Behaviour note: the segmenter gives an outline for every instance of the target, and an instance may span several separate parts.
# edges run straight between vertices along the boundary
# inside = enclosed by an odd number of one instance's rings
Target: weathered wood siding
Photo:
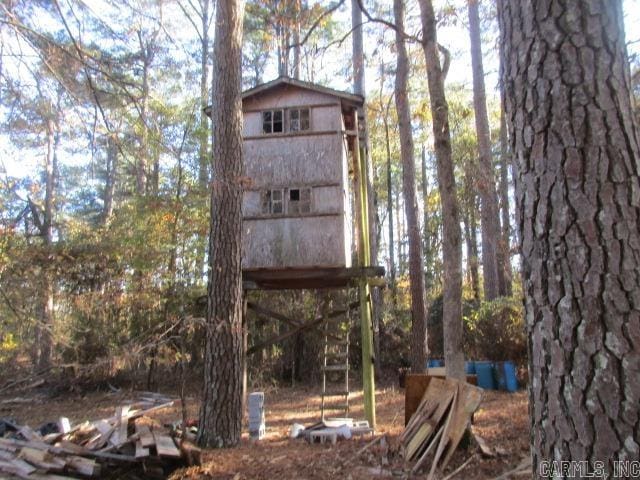
[[[340,100],[333,96],[298,88],[289,87],[258,95],[244,101],[244,151],[245,173],[251,183],[244,193],[243,206],[244,225],[243,236],[243,269],[302,267],[343,267],[351,265],[351,219],[348,192],[349,185]],[[262,214],[262,195],[263,190],[279,188],[306,188],[312,188],[312,211],[302,216],[283,215],[279,216]],[[310,106],[310,130],[299,134],[288,133],[262,134],[262,110]]]
[[[244,268],[272,268],[277,269],[291,267],[343,267],[347,265],[344,253],[344,239],[341,216],[329,216],[325,217],[312,216],[308,217],[291,217],[254,220],[245,220],[243,235]]]

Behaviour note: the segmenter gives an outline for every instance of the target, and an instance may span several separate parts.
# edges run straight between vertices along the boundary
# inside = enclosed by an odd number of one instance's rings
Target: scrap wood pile
[[[414,462],[411,472],[416,473],[431,458],[431,465],[428,478],[433,478],[436,469],[444,470],[452,456],[470,423],[473,414],[479,406],[482,398],[482,390],[467,383],[448,378],[442,379],[432,378],[426,389],[419,406],[408,422],[404,431],[400,438],[404,454],[405,461]]]
[[[7,474],[26,479],[58,480],[78,477],[97,477],[118,468],[129,470],[140,468],[146,476],[164,478],[166,469],[198,462],[200,454],[196,447],[185,441],[177,442],[172,435],[181,432],[171,431],[147,416],[151,413],[174,405],[175,400],[155,393],[143,393],[139,401],[118,407],[114,416],[96,421],[88,421],[72,427],[66,417],[54,424],[47,424],[36,430],[7,421],[1,422],[4,432],[0,431],[0,476]]]

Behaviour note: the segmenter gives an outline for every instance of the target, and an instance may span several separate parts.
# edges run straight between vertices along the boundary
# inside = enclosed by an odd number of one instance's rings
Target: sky
[[[469,36],[465,24],[466,14],[457,23],[444,26],[438,29],[438,40],[452,52],[452,62],[447,79],[448,83],[461,83],[471,87],[471,61],[469,51]],[[350,60],[351,39],[347,38],[342,44],[334,47],[322,60],[322,70],[318,75],[319,81],[337,89],[349,89],[349,82],[347,76],[334,74],[344,69],[345,62]],[[5,173],[11,176],[21,177],[39,171],[41,158],[36,157],[19,157],[19,153],[6,136],[0,133],[0,174]],[[178,56],[187,55],[184,47],[194,34],[193,30],[174,4],[169,2],[164,13],[172,25],[171,35],[174,40],[174,54]],[[626,37],[630,54],[640,55],[640,0],[624,0]],[[489,95],[498,96],[498,63],[497,48],[494,31],[493,36],[486,35],[487,44],[483,45],[486,90]],[[97,15],[101,16],[114,11],[111,3],[104,0],[72,0],[76,2],[81,1]],[[379,87],[379,77],[378,66],[370,61],[366,76],[367,90],[373,94]],[[371,37],[372,29],[368,24],[365,28],[365,43],[366,55],[371,60],[379,39]],[[419,13],[415,2],[409,2],[407,30],[418,31],[417,21]],[[347,31],[351,19],[349,1],[345,1],[346,5],[335,13],[336,19],[344,24]],[[273,61],[265,73],[264,80],[267,81],[277,76]],[[70,163],[83,162],[83,155],[69,156],[64,160]],[[393,38],[394,32],[388,31],[383,34],[388,42]],[[449,0],[464,6],[467,0]],[[47,19],[40,19],[46,25]],[[394,59],[390,58],[388,63],[393,63]],[[6,69],[8,62],[3,60]],[[436,9],[439,2],[436,0]]]

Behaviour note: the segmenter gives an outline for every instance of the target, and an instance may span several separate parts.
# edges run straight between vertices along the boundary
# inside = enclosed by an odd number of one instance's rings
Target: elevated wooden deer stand
[[[357,308],[360,313],[364,402],[365,415],[371,426],[375,426],[375,396],[371,287],[382,285],[383,267],[371,266],[366,172],[367,162],[356,112],[365,99],[359,96],[284,77],[271,81],[243,93],[244,130],[243,135],[245,190],[243,196],[243,278],[245,290],[330,289],[358,289],[358,302],[304,322],[297,321],[252,303],[246,303],[246,307],[261,316],[285,322],[291,327],[289,331],[245,349],[248,355],[297,334],[326,324],[330,318],[344,315]],[[334,335],[327,329],[327,336]]]

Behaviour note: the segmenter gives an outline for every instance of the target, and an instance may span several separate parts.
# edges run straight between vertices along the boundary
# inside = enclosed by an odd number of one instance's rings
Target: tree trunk
[[[629,77],[621,2],[615,0],[527,2],[498,1],[506,113],[515,170],[515,198],[524,283],[526,322],[529,338],[530,402],[534,478],[548,478],[547,463],[556,460],[589,462],[591,468],[602,462],[601,479],[616,476],[615,461],[640,459],[640,381],[640,273],[640,150],[630,102]]]
[[[373,163],[370,155],[368,130],[366,110],[366,104],[357,110],[358,118],[358,123],[362,130],[364,141],[360,145],[360,155],[366,158],[367,172],[362,172],[366,177],[369,236],[369,245],[371,265],[378,265],[379,219],[377,213],[377,194],[374,186],[374,176]],[[353,31],[352,42],[352,59],[354,79],[354,93],[365,97],[365,72],[363,40],[362,12],[357,0],[352,0],[352,27]],[[372,299],[374,336],[378,337],[381,329],[382,301],[382,295],[379,288],[374,288],[371,293]],[[379,352],[375,352],[375,368],[379,371]],[[379,346],[379,340],[375,339],[374,344]]]
[[[386,165],[387,199],[388,236],[389,238],[389,274],[392,292],[392,300],[395,307],[397,303],[396,270],[394,232],[393,209],[393,193],[391,159],[389,128],[389,124],[388,119],[389,109],[387,108],[383,119],[384,123],[385,136],[387,160]]]
[[[510,158],[508,148],[507,130],[504,109],[501,113],[500,138],[500,176],[499,191],[502,226],[501,238],[498,251],[499,253],[499,268],[502,268],[504,281],[504,294],[508,296],[512,296],[512,277],[510,247],[511,228],[510,223],[509,200],[509,172]]]
[[[149,128],[147,116],[149,89],[148,77],[151,60],[149,53],[149,45],[144,41],[142,31],[137,32],[142,59],[143,66],[142,73],[141,96],[139,108],[141,134],[140,135],[140,143],[138,151],[138,157],[135,162],[136,168],[136,187],[138,195],[145,196],[147,189],[147,165],[149,134]]]
[[[444,348],[447,375],[456,378],[465,379],[464,369],[462,311],[461,305],[462,297],[462,260],[461,249],[462,245],[459,209],[456,190],[448,116],[448,108],[444,87],[444,77],[439,58],[436,29],[436,20],[431,0],[419,0],[423,33],[423,46],[426,62],[437,167],[438,182],[441,199],[443,219],[443,261],[444,265],[443,298]]]
[[[114,199],[117,177],[118,155],[118,150],[117,141],[114,136],[116,134],[109,134],[107,141],[107,147],[106,176],[104,192],[104,199],[102,215],[102,224],[107,226],[113,214]]]
[[[428,199],[429,195],[428,178],[426,160],[426,149],[423,143],[421,150],[421,186],[423,210],[423,229],[422,233],[423,249],[423,254],[426,260],[425,262],[425,289],[430,288],[430,284],[432,280],[430,277],[429,270],[426,266],[430,253],[430,244],[428,231],[429,217],[429,210]]]
[[[463,215],[463,222],[466,247],[468,280],[471,285],[475,301],[479,302],[481,297],[480,292],[480,287],[478,267],[478,251],[476,237],[476,219],[473,210],[472,210]]]
[[[351,0],[352,24],[353,33],[352,36],[352,50],[353,56],[352,63],[354,83],[354,92],[360,95],[364,95],[365,91],[365,67],[364,62],[363,39],[362,12],[359,5],[358,0]]]
[[[210,4],[212,0],[200,0],[201,8],[200,14],[201,26],[200,46],[201,50],[200,55],[200,66],[201,70],[200,75],[200,123],[198,131],[198,156],[199,160],[198,171],[198,184],[200,192],[203,196],[208,192],[208,185],[210,178],[210,170],[211,166],[209,148],[209,131],[208,120],[204,110],[210,104],[209,89],[208,67],[210,56],[210,40],[209,38],[210,16],[214,13],[210,11]],[[202,282],[206,258],[206,240],[204,232],[200,232],[198,236],[200,240],[197,245],[196,250],[195,270],[197,283],[199,286]]]
[[[210,163],[209,156],[209,141],[207,117],[203,110],[209,106],[209,82],[208,78],[209,50],[209,35],[210,13],[209,9],[211,0],[201,0],[201,21],[200,66],[201,70],[200,75],[200,122],[198,136],[198,156],[199,160],[198,177],[199,186],[203,192],[207,191],[209,176]]]
[[[237,445],[241,436],[243,346],[242,313],[241,240],[242,226],[242,122],[241,99],[241,52],[244,3],[240,0],[220,0],[217,6],[214,51],[215,61],[212,80],[213,103],[212,113],[213,159],[212,164],[211,217],[209,256],[208,298],[203,400],[200,414],[198,443],[208,447],[227,447]]]
[[[479,157],[478,180],[478,188],[481,200],[481,221],[483,277],[484,295],[486,300],[492,300],[504,294],[504,288],[505,282],[498,264],[498,246],[500,238],[500,225],[494,168],[492,159],[490,130],[486,102],[479,13],[478,0],[468,0],[468,8],[473,80],[473,91],[476,131]]]
[[[401,154],[403,169],[403,189],[405,212],[407,223],[409,247],[409,267],[412,321],[411,332],[411,350],[410,359],[412,372],[417,373],[423,372],[426,366],[428,353],[427,349],[426,308],[422,243],[418,218],[414,152],[409,101],[407,91],[407,80],[409,71],[407,51],[401,31],[404,31],[404,0],[394,0],[394,19],[397,26],[396,35],[397,63],[395,86],[395,97],[400,137]]]
[[[294,17],[293,40],[293,50],[294,48],[293,57],[293,78],[300,80],[301,62],[300,27],[301,4],[301,0],[293,0],[294,4]]]
[[[50,366],[53,349],[54,307],[54,281],[52,272],[45,266],[43,270],[40,305],[39,306],[40,319],[36,326],[35,341],[32,360],[41,370]],[[53,241],[53,222],[55,187],[56,183],[55,178],[57,170],[57,149],[59,141],[59,135],[57,131],[57,126],[53,119],[47,119],[46,127],[47,151],[45,158],[45,190],[44,207],[42,213],[42,220],[36,223],[40,225],[39,232],[46,250],[50,251]]]

